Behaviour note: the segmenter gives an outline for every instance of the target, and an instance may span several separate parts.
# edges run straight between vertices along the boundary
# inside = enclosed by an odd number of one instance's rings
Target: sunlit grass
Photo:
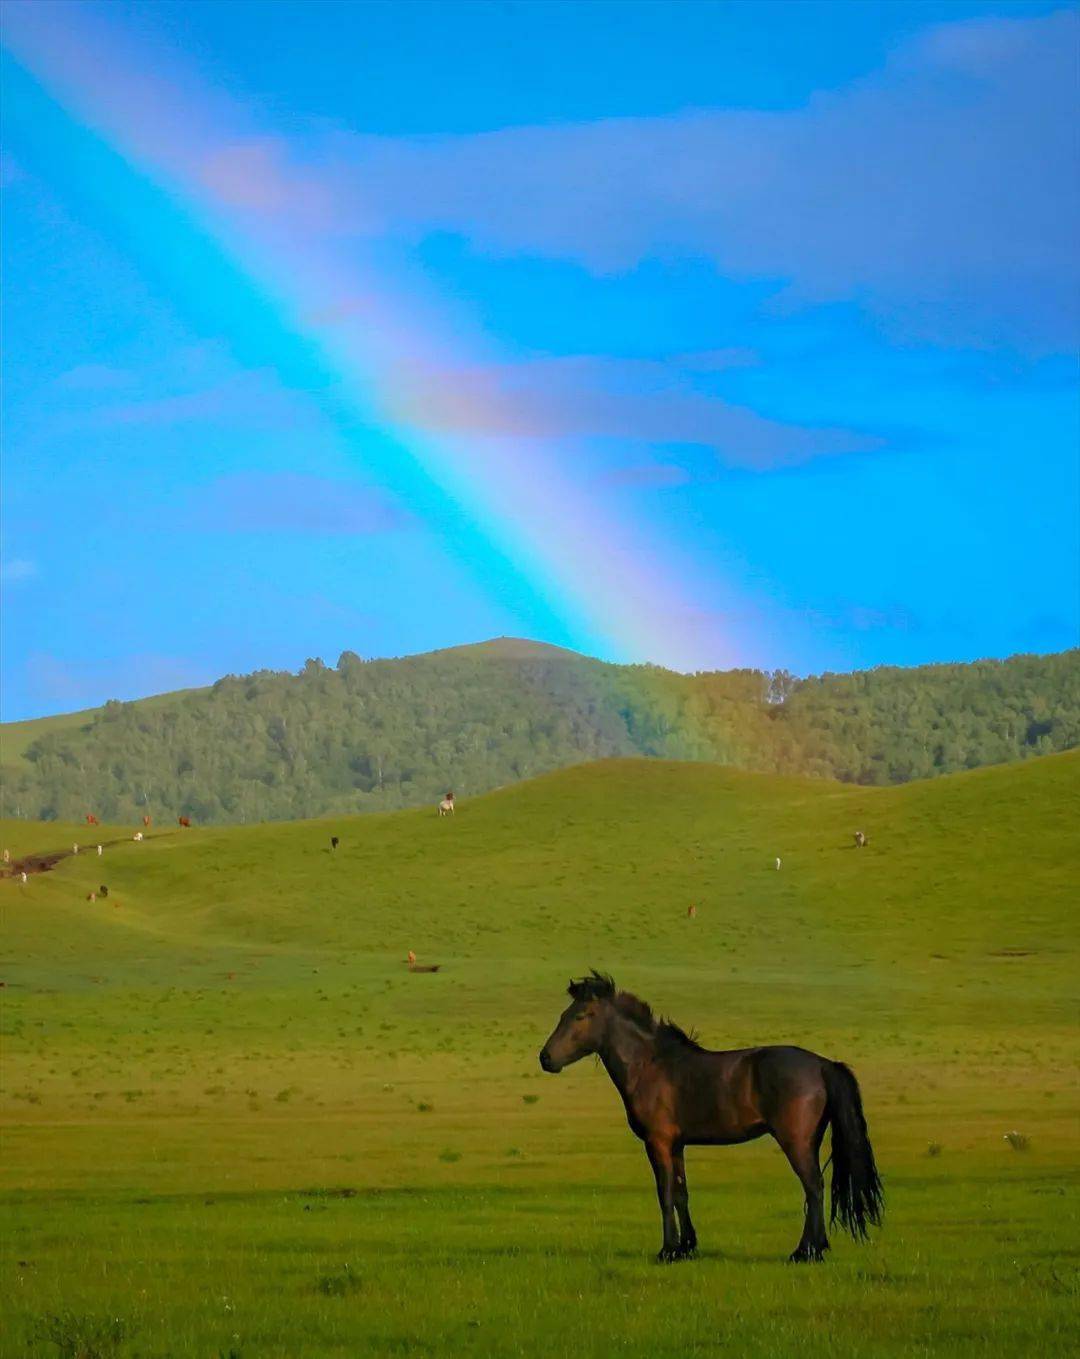
[[[733,774],[702,767],[626,762],[567,772],[463,806],[452,824],[418,812],[351,822],[337,857],[322,853],[334,822],[192,831],[71,860],[26,885],[4,881],[2,1282],[11,1354],[57,1355],[764,1355],[1059,1354],[1075,1348],[1077,1215],[1073,884],[1080,877],[1073,816],[1080,761],[1059,757],[920,785],[873,791]],[[772,1142],[687,1155],[701,1259],[668,1268],[652,1265],[659,1230],[650,1173],[607,1079],[592,1061],[544,1078],[534,1056],[558,1014],[568,975],[600,965],[716,1046],[795,1040],[851,1062],[860,1077],[889,1199],[885,1229],[865,1248],[838,1237],[824,1266],[787,1266],[801,1223],[798,1186]],[[76,828],[2,826],[13,853],[65,845]],[[410,947],[442,972],[410,976],[402,960]],[[85,902],[94,879],[110,882],[109,901]],[[868,830],[870,849],[848,849],[853,825]]]

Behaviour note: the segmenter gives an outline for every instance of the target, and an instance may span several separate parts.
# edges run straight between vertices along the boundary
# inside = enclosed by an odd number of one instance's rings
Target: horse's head
[[[539,1054],[540,1065],[546,1072],[555,1073],[583,1057],[597,1052],[604,1038],[611,1015],[611,1006],[616,994],[615,986],[611,978],[593,971],[591,975],[579,981],[571,981],[567,991],[571,1001],[560,1017],[558,1023]]]

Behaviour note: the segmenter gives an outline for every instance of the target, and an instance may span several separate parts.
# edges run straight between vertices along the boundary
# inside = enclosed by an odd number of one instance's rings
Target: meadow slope
[[[1080,756],[1068,754],[878,790],[661,761],[617,760],[565,770],[463,804],[453,821],[423,811],[256,826],[162,831],[135,845],[129,827],[101,828],[106,854],[68,857],[49,873],[3,882],[2,1288],[11,1319],[8,1354],[167,1355],[789,1355],[808,1345],[837,1356],[1058,1354],[1077,1344],[1076,882],[1080,879]],[[889,1198],[885,1229],[866,1247],[835,1236],[832,1258],[816,1269],[785,1264],[802,1220],[798,1187],[774,1143],[689,1152],[688,1172],[703,1253],[695,1263],[653,1266],[659,1231],[649,1170],[604,1073],[591,1061],[545,1078],[535,1056],[561,1008],[568,976],[601,967],[716,1047],[794,1041],[848,1061],[859,1075]],[[16,858],[86,839],[86,827],[3,821],[0,834]],[[410,946],[440,973],[409,976],[401,962]],[[104,881],[109,899],[85,900]]]

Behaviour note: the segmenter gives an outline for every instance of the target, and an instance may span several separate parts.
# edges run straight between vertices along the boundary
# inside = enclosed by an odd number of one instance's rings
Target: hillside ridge
[[[0,728],[4,762],[1,812],[21,818],[78,820],[88,814],[128,822],[145,812],[160,820],[185,815],[204,822],[279,820],[424,805],[451,789],[468,796],[569,765],[618,756],[678,759],[873,785],[903,782],[1080,746],[1080,651],[906,670],[891,668],[799,680],[785,672],[735,671],[683,675],[657,667],[616,665],[516,637],[497,640],[394,660],[369,660],[345,651],[334,669],[313,658],[297,674],[269,671],[225,677],[209,687],[127,703],[112,702],[71,719],[44,719],[40,736],[18,723],[14,748]]]

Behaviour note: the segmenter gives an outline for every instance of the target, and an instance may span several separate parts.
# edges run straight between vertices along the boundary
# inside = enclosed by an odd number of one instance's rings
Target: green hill
[[[1066,1353],[1075,1338],[1075,1002],[1080,756],[1072,753],[897,787],[869,788],[655,760],[613,760],[551,774],[462,804],[452,821],[424,810],[273,825],[157,831],[144,843],[102,826],[105,854],[67,857],[50,873],[2,881],[4,1081],[2,1289],[15,1303],[11,1342],[18,1353],[57,1353],[39,1339],[60,1329],[84,1337],[120,1318],[119,1355],[585,1355],[790,1354],[810,1340],[837,1355]],[[866,1249],[838,1239],[830,1262],[811,1275],[781,1263],[799,1231],[798,1187],[772,1144],[692,1152],[688,1171],[705,1253],[698,1263],[660,1271],[649,1263],[658,1229],[648,1168],[603,1072],[590,1062],[545,1079],[534,1057],[560,1010],[567,976],[600,966],[716,1047],[791,1040],[851,1062],[860,1078],[890,1203],[885,1228]],[[0,831],[13,856],[66,847],[86,828],[5,821]],[[401,961],[410,947],[441,972],[410,976]],[[104,880],[109,899],[85,899]]]
[[[603,758],[635,756],[715,762],[740,768],[883,785],[1053,752],[1080,744],[1080,650],[1049,656],[796,679],[782,672],[739,671],[683,675],[649,666],[615,666],[543,644],[506,639],[394,660],[368,661],[344,652],[334,670],[313,659],[297,675],[269,672],[225,678],[210,687],[0,729],[3,757],[0,810],[15,817],[79,821],[90,810],[104,819],[131,821],[145,811],[164,822],[183,814],[201,823],[238,823],[430,805],[448,788],[469,796],[563,767]]]

